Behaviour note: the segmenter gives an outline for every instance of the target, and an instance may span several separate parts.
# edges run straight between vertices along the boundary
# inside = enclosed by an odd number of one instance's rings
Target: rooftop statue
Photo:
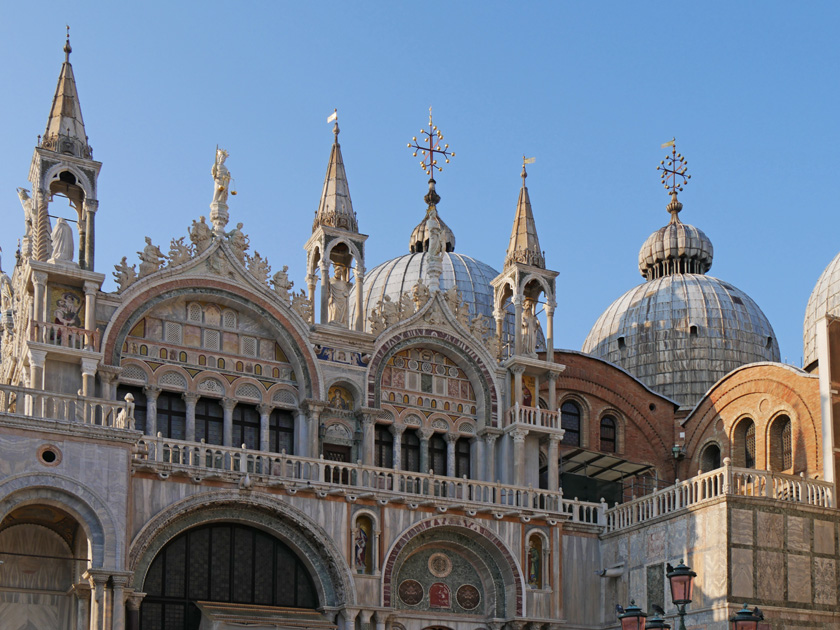
[[[213,204],[226,204],[229,190],[229,184],[231,177],[230,173],[224,163],[229,154],[226,150],[217,148],[216,153],[216,159],[211,171],[213,176],[215,185],[214,189]]]
[[[72,229],[63,218],[58,218],[51,234],[52,252],[52,256],[50,260],[54,262],[62,261],[67,262],[72,262],[74,254],[73,236]]]

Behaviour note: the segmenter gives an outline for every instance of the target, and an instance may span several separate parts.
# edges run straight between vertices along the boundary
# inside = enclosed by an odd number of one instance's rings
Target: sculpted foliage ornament
[[[304,290],[302,288],[298,294],[292,294],[291,307],[304,321],[311,322],[312,318],[312,306]]]
[[[127,263],[127,257],[124,256],[119,264],[114,266],[115,270],[113,273],[114,278],[118,286],[118,293],[122,292],[137,280],[137,273],[134,265],[129,266]]]
[[[268,284],[268,279],[271,269],[267,259],[265,259],[257,252],[252,256],[246,256],[248,270],[251,274],[254,277],[262,283]]]
[[[189,261],[192,257],[193,250],[192,246],[185,244],[185,237],[171,240],[170,248],[168,258],[169,262],[168,267],[176,267]]]

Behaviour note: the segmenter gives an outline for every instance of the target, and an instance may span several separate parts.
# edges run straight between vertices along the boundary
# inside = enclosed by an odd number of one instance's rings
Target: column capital
[[[309,398],[302,401],[301,405],[301,409],[310,416],[313,420],[318,421],[322,412],[327,407],[327,402]]]
[[[444,439],[450,444],[454,444],[459,438],[460,436],[456,433],[448,433],[444,435]]]
[[[525,373],[526,367],[522,365],[513,365],[509,368],[513,374],[521,375]]]
[[[94,213],[98,210],[98,206],[99,202],[95,199],[85,199],[84,204],[84,209],[86,212],[90,212]]]
[[[434,429],[430,428],[422,428],[419,432],[421,441],[428,441],[435,433]]]
[[[46,285],[48,278],[48,273],[41,271],[34,271],[32,275],[33,284],[42,287]]]
[[[156,401],[162,390],[162,388],[156,385],[146,385],[143,389],[147,399],[152,399]]]
[[[257,410],[260,415],[270,415],[274,408],[274,406],[272,405],[264,403],[256,406]]]
[[[404,425],[399,425],[393,424],[388,427],[388,429],[395,437],[399,437],[403,434],[407,427]]]
[[[565,431],[561,431],[554,433],[548,434],[549,445],[553,447],[557,446],[562,440]]]
[[[355,278],[363,278],[365,274],[365,270],[364,266],[357,263],[356,267],[354,269],[354,274]]]
[[[145,597],[147,593],[134,591],[126,594],[126,603],[130,611],[138,611],[140,607],[142,601]]]
[[[87,295],[95,295],[99,290],[99,284],[95,282],[91,281],[84,281],[84,293]]]
[[[72,585],[70,589],[76,597],[80,600],[86,601],[90,599],[91,592],[91,588],[89,584],[85,582],[80,582]]]
[[[111,581],[115,587],[125,587],[133,576],[133,573],[129,572],[112,572],[111,575]]]
[[[104,586],[111,576],[111,572],[103,569],[88,569],[82,574],[82,578],[88,580],[92,589],[98,586]]]
[[[98,365],[98,359],[82,358],[81,361],[81,370],[83,375],[88,376],[95,376],[97,371]]]
[[[110,384],[120,375],[121,369],[119,366],[115,366],[103,364],[98,365],[98,373],[101,379],[106,382]]]
[[[184,392],[181,397],[187,403],[191,403],[195,404],[200,398],[200,394],[193,392]]]
[[[516,429],[510,432],[513,439],[514,443],[524,443],[526,437],[530,432],[526,429]]]
[[[238,402],[236,399],[226,397],[221,399],[221,405],[225,411],[232,411],[236,406]]]
[[[494,434],[490,433],[492,434],[486,434],[483,436],[485,441],[488,446],[492,447],[495,443],[498,438],[498,434]]]
[[[39,368],[43,368],[45,364],[46,355],[46,351],[40,350],[29,349],[28,353],[30,365]]]
[[[560,375],[560,372],[555,370],[549,370],[546,375],[547,379],[551,382],[556,382]]]

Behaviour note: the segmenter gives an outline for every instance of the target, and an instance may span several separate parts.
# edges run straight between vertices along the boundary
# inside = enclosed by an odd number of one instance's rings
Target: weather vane
[[[428,130],[422,128],[420,132],[423,136],[419,142],[416,136],[412,138],[412,142],[408,143],[408,148],[414,149],[413,156],[416,157],[419,150],[424,158],[420,161],[420,165],[426,174],[433,178],[435,170],[442,171],[442,167],[438,165],[438,156],[444,159],[445,163],[449,163],[450,157],[454,157],[455,153],[449,151],[449,145],[445,144],[441,147],[443,136],[438,127],[433,125],[432,114],[432,109],[430,106],[429,111],[429,126]]]
[[[675,142],[675,138],[670,141],[661,145],[662,148],[672,147],[671,155],[661,161],[657,169],[661,171],[661,181],[665,189],[672,195],[682,192],[683,188],[691,177],[687,172],[687,162],[683,156],[676,152]]]

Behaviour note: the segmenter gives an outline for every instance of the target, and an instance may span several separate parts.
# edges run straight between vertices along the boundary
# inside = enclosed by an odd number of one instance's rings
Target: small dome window
[[[626,341],[624,336],[622,336],[617,338],[618,348],[621,350],[625,349],[626,345]]]
[[[691,337],[697,337],[698,335],[698,327],[695,325],[691,325],[689,329],[689,333]]]

